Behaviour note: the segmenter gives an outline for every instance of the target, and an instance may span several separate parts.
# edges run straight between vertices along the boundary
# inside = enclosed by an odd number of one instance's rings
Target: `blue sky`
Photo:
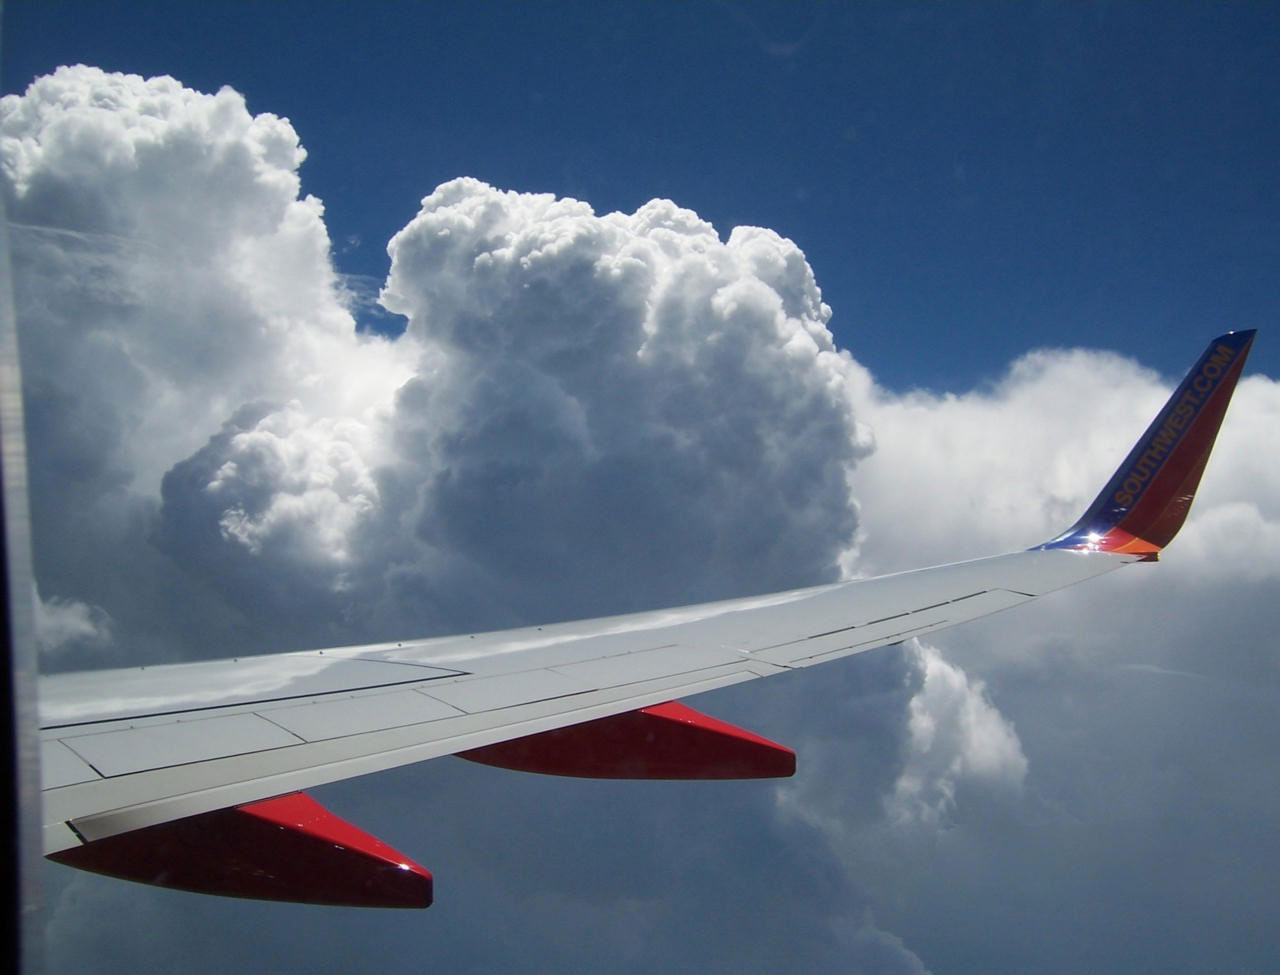
[[[740,223],[770,227],[800,243],[834,312],[837,339],[891,387],[966,385],[988,378],[1029,346],[1081,344],[1145,353],[1144,362],[1174,375],[1202,335],[1265,323],[1277,306],[1280,126],[1274,111],[1280,77],[1271,49],[1280,16],[1270,5],[1083,6],[1033,5],[1014,11],[979,6],[706,4],[521,5],[498,3],[371,6],[326,3],[264,11],[251,4],[169,10],[148,5],[13,4],[7,12],[3,88],[12,93],[59,64],[79,62],[146,75],[168,73],[202,91],[229,84],[246,95],[250,109],[289,117],[311,153],[302,171],[307,190],[324,199],[341,270],[381,277],[387,268],[383,245],[433,186],[457,175],[473,175],[497,186],[576,196],[603,213],[668,196],[726,232]],[[1254,367],[1277,371],[1264,343]]]
[[[1280,585],[1280,360],[1271,325],[1280,302],[1278,9],[1269,5],[597,4],[9,4],[5,7],[0,157],[23,353],[43,666],[50,670],[167,661],[489,628],[783,588],[1013,550],[1052,537],[1083,510],[1208,338],[1233,327],[1260,333],[1190,521],[1164,559],[989,620],[811,672],[698,697],[695,706],[797,748],[801,771],[785,784],[596,783],[525,776],[443,760],[317,790],[319,800],[435,871],[438,903],[424,914],[385,914],[234,902],[118,883],[52,866],[46,872],[50,971],[348,970],[461,971],[1255,972],[1274,965],[1280,676],[1275,636]],[[357,336],[355,324],[406,329],[397,339]]]

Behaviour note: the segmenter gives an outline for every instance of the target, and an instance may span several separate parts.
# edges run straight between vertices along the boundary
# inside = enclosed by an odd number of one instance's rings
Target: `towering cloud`
[[[867,446],[846,390],[852,361],[835,350],[825,324],[829,315],[800,250],[772,232],[740,227],[722,242],[711,226],[667,201],[651,201],[634,214],[597,216],[582,202],[498,190],[463,178],[439,187],[389,246],[393,264],[382,302],[409,319],[408,334],[424,348],[414,378],[398,391],[390,435],[397,457],[380,475],[386,498],[396,498],[378,528],[394,534],[377,550],[398,552],[387,560],[396,598],[472,601],[478,585],[490,606],[462,609],[469,626],[497,613],[505,620],[608,612],[833,579],[856,522],[847,477]]]
[[[166,77],[147,80],[76,66],[37,80],[24,96],[0,100],[0,158],[11,230],[27,411],[38,575],[46,598],[81,601],[114,620],[111,662],[227,651],[252,637],[252,615],[214,594],[225,587],[198,563],[176,566],[162,551],[192,542],[161,518],[160,494],[164,474],[245,414],[292,410],[276,427],[307,417],[364,423],[389,408],[394,389],[410,375],[401,350],[380,339],[357,336],[335,283],[320,203],[300,195],[297,168],[305,155],[289,122],[270,115],[251,116],[238,93],[199,94]],[[232,504],[206,507],[215,538],[254,540]],[[353,487],[335,475],[334,504],[360,505],[365,481],[355,472]],[[185,531],[208,531],[210,526],[186,512]],[[216,500],[216,476],[200,489]]]
[[[847,394],[853,362],[833,346],[821,297],[801,251],[770,231],[739,227],[723,242],[708,223],[664,200],[630,214],[595,215],[586,203],[498,190],[468,178],[441,185],[388,247],[393,262],[381,301],[410,322],[397,340],[358,335],[331,264],[320,202],[300,195],[297,168],[305,154],[287,120],[248,113],[238,93],[198,94],[167,78],[146,80],[81,67],[62,70],[3,103],[3,162],[16,239],[44,583],[51,594],[99,606],[115,620],[118,646],[145,646],[176,585],[215,625],[169,652],[219,653],[249,633],[264,646],[386,637],[614,611],[832,580],[856,526],[848,476],[869,447]],[[137,587],[95,577],[113,558],[153,577]],[[181,567],[182,579],[148,592],[168,559]]]

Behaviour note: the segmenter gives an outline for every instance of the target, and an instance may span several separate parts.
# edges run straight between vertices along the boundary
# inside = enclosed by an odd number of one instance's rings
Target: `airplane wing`
[[[197,663],[43,677],[40,698],[45,853],[61,862],[126,878],[215,893],[339,904],[427,907],[432,897],[430,873],[300,794],[320,784],[450,754],[509,768],[569,775],[644,778],[726,778],[791,775],[796,757],[786,748],[679,705],[677,698],[840,658],[985,616],[1134,562],[1154,560],[1182,525],[1255,334],[1231,332],[1213,341],[1081,520],[1057,538],[1029,551],[789,592],[615,617],[494,632]]]

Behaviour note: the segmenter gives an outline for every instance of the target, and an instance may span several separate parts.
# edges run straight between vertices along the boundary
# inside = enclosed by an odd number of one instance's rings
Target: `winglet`
[[[1153,561],[1180,529],[1190,506],[1256,331],[1230,332],[1213,340],[1082,518],[1068,531],[1039,548],[1121,552],[1140,555]]]

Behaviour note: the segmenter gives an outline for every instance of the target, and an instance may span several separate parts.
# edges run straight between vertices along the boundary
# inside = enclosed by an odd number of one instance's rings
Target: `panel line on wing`
[[[946,625],[951,621],[943,619],[872,639],[859,643],[854,643],[838,649],[824,651],[809,657],[799,658],[791,662],[790,666],[795,667],[807,666],[853,652],[861,652],[901,642],[909,636],[938,628]]]
[[[339,699],[328,698],[312,702],[268,709],[256,713],[307,742],[312,742],[392,728],[424,724],[460,715],[463,711],[413,688],[377,694],[353,695]]]
[[[247,699],[230,704],[222,703],[101,718],[77,722],[69,722],[41,726],[41,731],[53,731],[116,723],[123,721],[171,717],[210,711],[226,711],[230,708],[241,708],[249,710],[265,705],[337,695],[349,695],[360,692],[469,676],[467,672],[458,671],[434,676],[340,688],[327,691],[317,691],[267,698]]]
[[[48,788],[93,780],[95,776],[101,778],[101,772],[80,756],[63,741],[56,739],[45,739],[40,742],[43,787]]]
[[[135,772],[174,767],[242,754],[250,754],[303,744],[306,740],[255,713],[240,713],[167,724],[123,729],[62,739],[63,743],[106,779]]]
[[[421,690],[417,692],[467,713],[475,713],[500,710],[514,706],[570,697],[595,690],[591,683],[575,679],[548,668],[536,668],[509,674],[478,677]]]
[[[670,644],[660,647],[557,666],[551,669],[556,673],[588,684],[597,690],[625,685],[665,676],[681,675],[714,668],[725,664],[740,665],[742,661],[741,655],[731,650],[689,646],[680,644]]]
[[[829,630],[793,640],[762,647],[753,652],[766,651],[799,644],[839,634],[869,627],[942,607],[987,594],[990,590],[981,590],[963,596],[904,611],[875,619]]]

